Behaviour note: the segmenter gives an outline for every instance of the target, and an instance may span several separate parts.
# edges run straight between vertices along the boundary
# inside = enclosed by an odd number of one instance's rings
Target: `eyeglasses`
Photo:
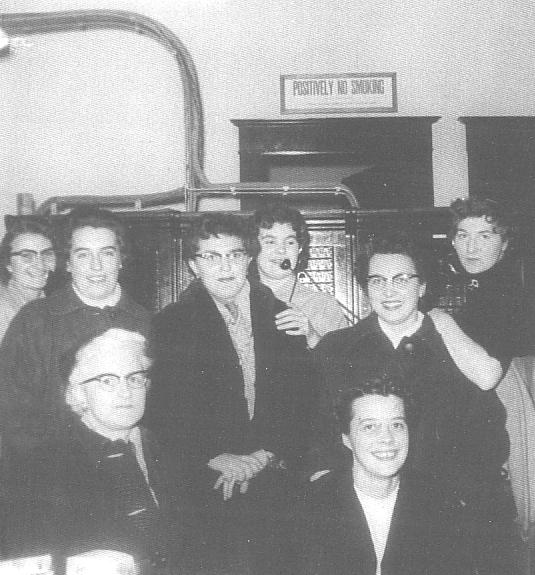
[[[51,262],[55,260],[55,251],[51,248],[47,248],[47,249],[40,251],[29,249],[25,249],[15,252],[11,252],[9,256],[16,256],[21,258],[24,262],[29,263],[34,263],[39,259],[37,258],[42,258],[46,262]]]
[[[224,259],[231,264],[237,264],[241,263],[246,259],[247,255],[245,250],[238,249],[240,250],[234,250],[226,254],[221,254],[217,252],[205,252],[197,254],[193,257],[202,259],[205,263],[213,267],[220,266]]]
[[[115,374],[101,374],[90,378],[79,383],[80,386],[92,382],[97,382],[101,388],[107,391],[113,391],[117,389],[121,381],[125,381],[128,388],[132,390],[147,389],[150,383],[147,370],[140,370],[128,374],[124,376],[120,376]]]
[[[372,275],[367,277],[368,287],[375,290],[383,290],[387,287],[389,280],[394,288],[403,291],[408,289],[410,281],[415,278],[419,278],[419,274],[400,273],[389,279],[380,275]]]

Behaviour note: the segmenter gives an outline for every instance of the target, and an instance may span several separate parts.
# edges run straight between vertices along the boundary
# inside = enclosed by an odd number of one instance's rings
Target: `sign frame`
[[[397,94],[397,72],[371,72],[370,73],[314,74],[292,74],[280,76],[280,110],[282,115],[292,114],[366,113],[394,113],[398,111]],[[378,95],[373,100],[359,92],[367,89]],[[298,97],[304,97],[307,105],[298,102]],[[340,92],[340,87],[345,87],[346,92]],[[334,96],[332,91],[339,91]],[[350,86],[351,92],[347,94]]]

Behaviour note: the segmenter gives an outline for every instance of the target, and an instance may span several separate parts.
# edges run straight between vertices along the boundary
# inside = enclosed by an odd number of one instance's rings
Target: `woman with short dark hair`
[[[451,222],[450,236],[454,250],[453,259],[447,263],[447,269],[443,270],[443,284],[440,290],[438,304],[451,313],[462,330],[472,339],[484,348],[490,356],[500,361],[504,374],[507,370],[512,358],[533,353],[530,344],[527,300],[520,284],[520,265],[512,250],[512,245],[515,239],[512,212],[492,199],[476,197],[456,199],[450,206]]]
[[[52,232],[46,224],[35,220],[21,219],[15,219],[10,225],[0,245],[0,340],[2,339],[12,319],[25,304],[35,299],[43,297],[50,273],[54,271],[56,266],[56,257]]]
[[[253,264],[253,272],[257,270],[260,281],[269,287],[277,298],[287,304],[288,308],[276,317],[277,328],[291,335],[306,335],[308,348],[314,348],[325,334],[349,326],[339,303],[334,296],[313,287],[308,287],[299,281],[299,276],[307,267],[309,256],[310,237],[305,219],[298,210],[281,204],[265,206],[256,212],[253,219],[255,229],[253,234],[256,239],[256,258]]]

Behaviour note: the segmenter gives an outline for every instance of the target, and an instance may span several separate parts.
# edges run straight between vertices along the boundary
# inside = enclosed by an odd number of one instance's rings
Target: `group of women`
[[[467,336],[484,348],[490,357],[498,360],[503,374],[514,356],[532,352],[529,346],[529,312],[524,295],[514,280],[516,263],[512,254],[513,226],[509,213],[495,202],[486,199],[470,198],[452,203],[452,258],[442,276],[448,278],[439,289],[437,301],[443,305],[454,294],[453,313],[458,324]],[[299,211],[281,205],[259,210],[253,218],[258,246],[257,255],[248,272],[270,288],[276,297],[288,306],[275,317],[276,328],[294,336],[305,336],[308,348],[313,350],[326,334],[347,327],[349,323],[335,297],[300,281],[300,273],[306,269],[309,255],[310,239],[305,220]],[[0,247],[0,268],[3,284],[0,288],[0,338],[4,334],[10,321],[25,303],[44,296],[51,273],[55,272],[56,260],[54,236],[44,224],[19,220],[11,225]],[[436,324],[440,311],[430,313]]]

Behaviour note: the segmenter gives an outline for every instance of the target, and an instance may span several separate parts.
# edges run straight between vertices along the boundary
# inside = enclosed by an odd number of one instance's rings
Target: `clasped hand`
[[[220,454],[209,461],[207,466],[221,473],[214,485],[215,490],[222,488],[223,499],[226,501],[232,497],[235,484],[239,485],[240,493],[246,493],[249,485],[249,481],[261,472],[268,464],[271,459],[274,455],[270,452],[263,450],[259,450],[248,455],[239,455],[227,453]]]

